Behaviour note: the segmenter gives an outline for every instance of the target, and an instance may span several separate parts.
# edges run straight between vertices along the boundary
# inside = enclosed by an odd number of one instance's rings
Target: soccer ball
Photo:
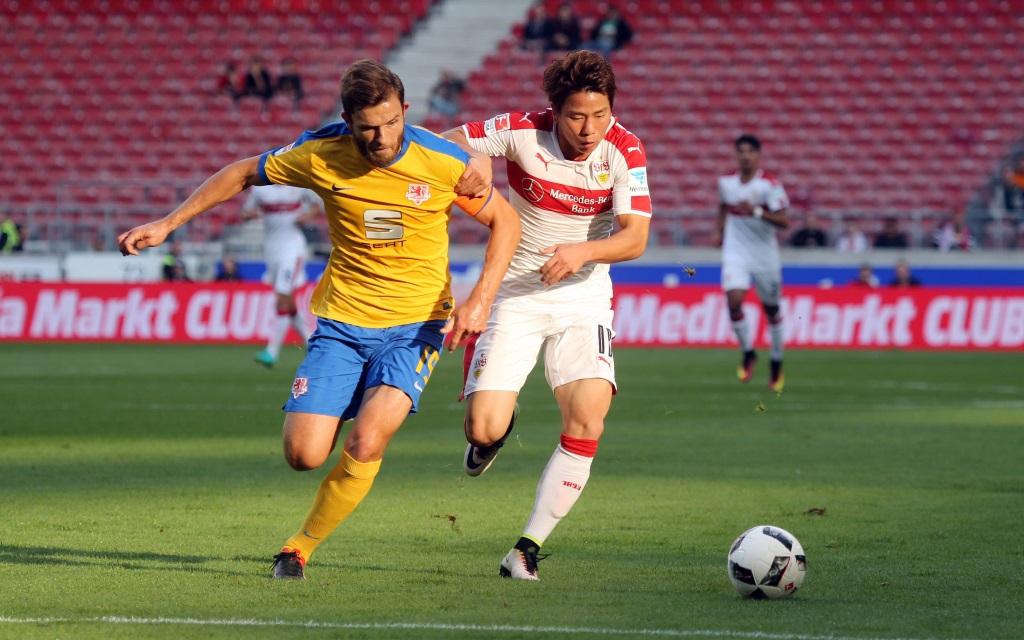
[[[728,573],[734,587],[742,595],[757,599],[782,599],[791,596],[802,584],[806,571],[806,559],[802,546],[792,534],[780,528],[768,525],[761,525],[750,529],[739,536],[731,546],[728,556]]]

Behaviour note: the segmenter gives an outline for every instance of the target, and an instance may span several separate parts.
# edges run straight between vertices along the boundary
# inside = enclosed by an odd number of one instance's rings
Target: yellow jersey
[[[335,122],[315,131],[307,131],[291,144],[264,153],[259,160],[259,176],[264,183],[285,184],[312,190],[323,199],[329,224],[332,249],[328,265],[313,294],[310,309],[314,315],[368,328],[381,328],[448,318],[453,309],[448,258],[448,225],[454,201],[472,216],[482,210],[492,195],[473,199],[457,196],[453,189],[466,167],[469,156],[455,144],[421,128],[405,125],[402,148],[392,163],[383,169],[369,164],[358,151],[352,132],[344,122]]]

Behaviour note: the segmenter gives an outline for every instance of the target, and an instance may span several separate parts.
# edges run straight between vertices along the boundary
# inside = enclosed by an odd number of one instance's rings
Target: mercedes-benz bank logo
[[[544,190],[540,183],[531,178],[524,178],[522,181],[522,187],[524,194],[530,202],[537,203],[544,197]]]

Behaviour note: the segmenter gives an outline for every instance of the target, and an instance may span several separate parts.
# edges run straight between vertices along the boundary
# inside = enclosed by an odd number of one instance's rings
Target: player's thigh
[[[604,428],[604,420],[610,408],[613,391],[612,385],[608,380],[600,378],[585,378],[557,387],[554,391],[562,416],[564,434],[570,437],[597,440],[602,435]]]
[[[777,307],[780,302],[782,294],[782,281],[781,272],[777,271],[756,272],[752,276],[756,293],[763,306],[770,307]]]
[[[750,288],[752,275],[746,265],[739,262],[729,261],[725,261],[722,266],[721,279],[721,286],[723,291],[726,292],[731,308],[733,308],[733,303],[741,304],[743,295]],[[738,302],[734,299],[739,296]]]
[[[549,386],[554,389],[579,380],[594,378],[607,381],[613,390],[616,386],[614,357],[612,343],[615,334],[612,328],[613,312],[609,309],[580,309],[575,311],[566,309],[562,328],[545,339],[545,373]]]
[[[366,364],[364,388],[369,389],[383,385],[395,388],[405,394],[411,402],[405,414],[418,412],[420,398],[439,360],[444,336],[441,331],[445,323],[442,319],[393,327],[379,330],[379,339],[371,352]]]
[[[288,412],[285,418],[283,430],[283,445],[285,458],[292,467],[299,470],[305,470],[317,468],[325,462],[335,445],[342,421],[336,416],[332,416],[308,413]]]
[[[305,284],[307,280],[305,274],[305,258],[300,255],[285,255],[268,262],[268,269],[270,273],[270,282],[275,292],[280,295],[292,296],[295,290]]]
[[[473,358],[468,369],[464,392],[467,396],[479,391],[509,391],[518,394],[535,365],[545,337],[551,328],[553,319],[549,310],[537,307],[524,300],[502,301],[496,305],[488,321],[488,325],[477,341]]]
[[[384,384],[367,389],[357,416],[345,441],[344,450],[357,461],[367,462],[381,459],[388,444],[411,411],[413,401],[403,390]]]

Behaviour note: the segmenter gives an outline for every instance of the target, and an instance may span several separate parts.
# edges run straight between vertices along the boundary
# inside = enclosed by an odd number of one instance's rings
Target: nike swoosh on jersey
[[[354,189],[351,187],[340,187],[335,184],[332,184],[332,191],[337,192]]]

